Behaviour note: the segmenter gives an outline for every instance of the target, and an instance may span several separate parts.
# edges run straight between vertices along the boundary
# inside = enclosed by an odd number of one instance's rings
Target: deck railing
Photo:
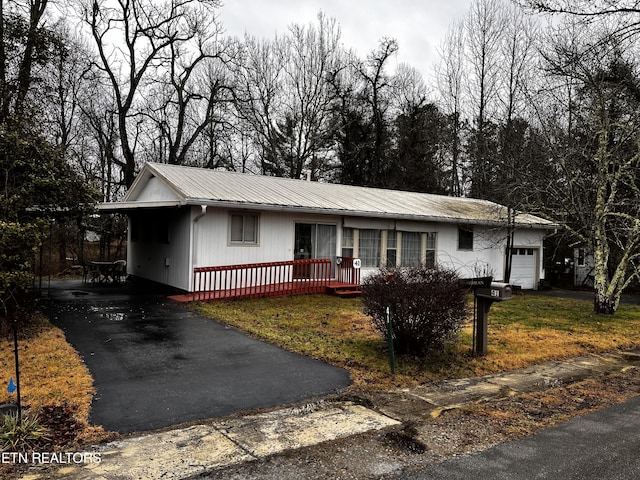
[[[301,260],[220,266],[194,268],[194,286],[193,299],[203,301],[226,299],[238,299],[290,295],[308,293],[324,293],[331,280],[332,263],[330,259],[307,259]]]
[[[337,270],[337,281],[343,283],[347,284],[360,285],[360,268],[356,268],[353,261],[360,261],[359,259],[348,257],[342,257]]]

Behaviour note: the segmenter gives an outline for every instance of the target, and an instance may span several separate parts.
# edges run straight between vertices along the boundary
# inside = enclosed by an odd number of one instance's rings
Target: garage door
[[[533,289],[536,287],[537,279],[537,263],[538,250],[529,248],[514,248],[512,251],[512,267],[510,284],[519,286],[524,289]]]

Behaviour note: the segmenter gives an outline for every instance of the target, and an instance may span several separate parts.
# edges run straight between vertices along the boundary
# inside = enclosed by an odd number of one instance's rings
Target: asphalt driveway
[[[236,330],[200,316],[169,300],[164,296],[126,286],[96,286],[83,284],[79,281],[60,281],[51,283],[46,309],[51,321],[65,332],[67,339],[81,354],[94,379],[97,391],[92,406],[90,420],[108,430],[124,433],[151,430],[186,422],[231,414],[252,409],[293,403],[342,390],[350,384],[348,371],[292,353],[250,338]]]

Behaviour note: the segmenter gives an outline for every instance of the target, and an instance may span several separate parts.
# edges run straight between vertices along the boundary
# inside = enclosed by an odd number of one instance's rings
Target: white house
[[[456,269],[461,277],[493,275],[496,280],[503,279],[506,254],[513,255],[511,283],[526,289],[535,289],[543,277],[543,238],[556,228],[556,224],[532,215],[521,213],[516,216],[513,249],[506,253],[506,207],[488,201],[252,175],[154,163],[146,163],[122,202],[101,204],[101,212],[125,212],[129,219],[127,266],[128,274],[172,286],[187,292],[194,291],[194,268],[326,257],[334,264],[339,257],[355,257],[361,260],[363,277],[382,266],[403,266],[424,263],[444,266]]]
[[[593,254],[586,248],[582,242],[579,242],[569,246],[573,247],[573,285],[577,287],[593,287],[594,281],[594,272],[595,260]]]

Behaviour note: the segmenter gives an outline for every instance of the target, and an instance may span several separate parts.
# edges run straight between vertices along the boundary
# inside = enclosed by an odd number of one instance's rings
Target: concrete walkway
[[[428,415],[435,415],[444,410],[497,398],[556,387],[611,372],[621,371],[640,365],[640,353],[623,353],[600,356],[591,356],[552,362],[503,374],[433,383],[414,388],[388,392],[382,402],[373,409],[347,402],[324,401],[253,415],[228,417],[184,428],[142,435],[96,447],[95,452],[100,454],[100,463],[91,462],[38,472],[33,470],[22,478],[32,480],[65,478],[74,480],[133,479],[184,479],[206,474],[227,466],[264,458],[272,455],[374,430],[396,428],[407,422],[418,426],[418,435],[428,435],[428,428],[421,432],[418,421]]]

